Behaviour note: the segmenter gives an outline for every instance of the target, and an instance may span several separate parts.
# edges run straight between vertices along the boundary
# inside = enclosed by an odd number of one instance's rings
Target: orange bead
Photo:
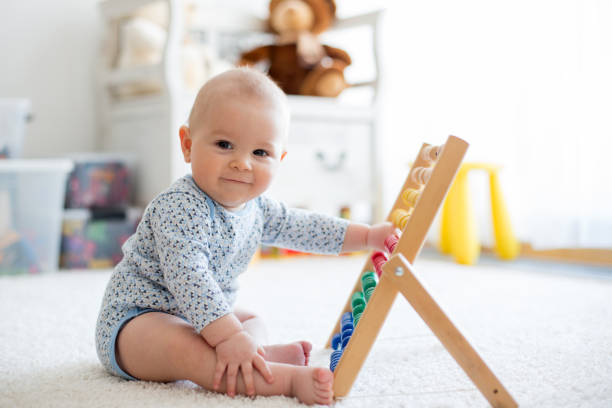
[[[422,151],[421,157],[424,160],[428,163],[434,163],[438,158],[441,152],[441,147],[437,146],[426,146]]]

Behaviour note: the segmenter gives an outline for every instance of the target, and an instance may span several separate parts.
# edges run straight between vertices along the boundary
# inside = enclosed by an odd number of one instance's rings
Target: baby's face
[[[194,124],[189,130],[190,146],[183,140],[181,144],[186,162],[191,162],[193,178],[199,187],[213,199],[227,209],[232,211],[240,209],[248,201],[260,195],[268,188],[276,173],[284,153],[285,122],[273,103],[252,98],[229,98],[222,102],[210,106],[198,124]]]

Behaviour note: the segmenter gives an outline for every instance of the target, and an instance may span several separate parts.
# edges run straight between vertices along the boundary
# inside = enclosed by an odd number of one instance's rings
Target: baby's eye
[[[268,152],[262,149],[258,149],[253,152],[253,154],[257,156],[265,157],[269,156]]]
[[[230,142],[222,140],[218,141],[216,143],[217,146],[223,149],[231,149],[232,146]]]

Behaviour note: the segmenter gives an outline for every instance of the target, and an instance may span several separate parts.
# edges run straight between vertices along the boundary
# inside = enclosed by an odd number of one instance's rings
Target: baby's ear
[[[183,153],[185,162],[190,164],[191,160],[190,157],[192,141],[190,135],[190,130],[188,126],[182,125],[179,130],[179,135],[180,139],[181,149]]]

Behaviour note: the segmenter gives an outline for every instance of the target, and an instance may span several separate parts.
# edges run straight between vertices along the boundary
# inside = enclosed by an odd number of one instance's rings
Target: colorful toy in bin
[[[65,210],[62,232],[62,239],[60,261],[60,266],[67,269],[76,268],[112,268],[121,260],[123,255],[121,249],[122,245],[136,230],[140,215],[140,211],[136,209],[131,209],[121,218],[95,218],[96,214],[88,210]]]
[[[126,160],[113,157],[83,156],[85,157],[75,159],[75,167],[68,180],[65,208],[127,208],[130,202],[131,190],[131,172],[129,164]]]
[[[34,250],[30,244],[18,234],[14,231],[10,231],[0,238],[0,272],[14,274],[19,274],[28,273],[33,274],[41,272],[38,259]]]

